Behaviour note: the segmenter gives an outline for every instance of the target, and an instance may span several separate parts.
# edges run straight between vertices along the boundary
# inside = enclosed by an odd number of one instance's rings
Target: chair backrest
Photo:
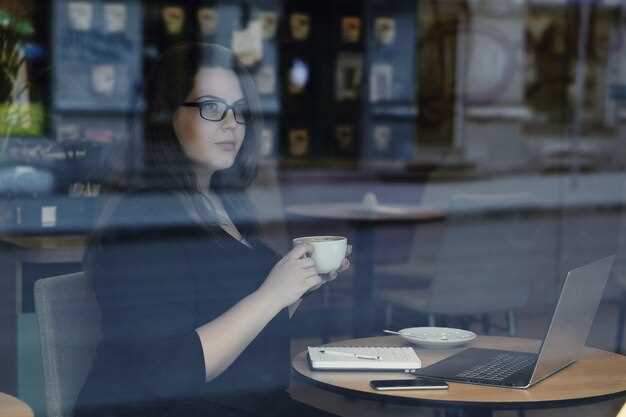
[[[34,290],[36,315],[38,320],[42,352],[46,409],[48,417],[70,417],[78,395],[88,375],[101,335],[101,317],[99,307],[89,280],[83,272],[41,279],[36,282]]]
[[[511,209],[505,214],[480,214],[484,209],[463,196],[453,200],[450,214],[439,254],[436,261],[434,280],[432,284],[428,310],[433,313],[450,314],[479,314],[507,310],[523,306],[527,303],[530,291],[530,282],[534,277],[530,270],[536,257],[533,253],[539,250],[537,242],[537,225]],[[498,200],[496,194],[487,202],[493,205],[509,203],[508,199]]]

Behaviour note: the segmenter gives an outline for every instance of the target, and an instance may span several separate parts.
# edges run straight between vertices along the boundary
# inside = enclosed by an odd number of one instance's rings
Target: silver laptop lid
[[[546,336],[539,352],[539,356],[530,381],[529,386],[540,381],[572,363],[578,359],[584,347],[603,294],[615,256],[613,255],[570,271],[567,276],[562,289]]]

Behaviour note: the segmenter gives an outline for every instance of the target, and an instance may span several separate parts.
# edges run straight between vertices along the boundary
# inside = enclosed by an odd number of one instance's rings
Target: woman
[[[91,242],[84,261],[85,269],[92,282],[102,311],[103,336],[92,369],[77,402],[75,416],[212,416],[262,415],[266,416],[325,415],[292,400],[286,392],[290,366],[288,320],[303,295],[323,284],[309,256],[313,249],[308,245],[297,246],[281,259],[259,240],[250,203],[243,192],[255,176],[255,158],[259,125],[259,105],[251,78],[226,49],[214,45],[198,44],[176,47],[165,54],[147,86],[146,136],[146,170],[131,182],[136,191],[125,196],[107,216],[105,224]],[[346,258],[341,269],[350,266]]]

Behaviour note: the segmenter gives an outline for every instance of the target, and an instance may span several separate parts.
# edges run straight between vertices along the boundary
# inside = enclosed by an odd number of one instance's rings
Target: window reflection
[[[506,286],[518,337],[541,338],[567,271],[615,252],[618,256],[606,293],[588,344],[606,350],[622,350],[624,199],[624,148],[622,141],[626,80],[624,54],[624,7],[619,1],[469,0],[299,2],[264,1],[167,1],[0,1],[0,234],[6,246],[1,255],[7,288],[0,303],[7,305],[8,353],[0,355],[0,391],[14,394],[42,415],[46,406],[43,369],[23,365],[39,362],[40,345],[34,309],[34,282],[42,278],[87,270],[82,254],[108,226],[123,236],[142,227],[134,246],[188,246],[198,222],[227,231],[224,238],[241,238],[254,249],[262,243],[280,259],[292,249],[292,238],[315,235],[346,236],[353,246],[352,267],[305,298],[291,321],[290,343],[292,356],[313,344],[380,334],[380,330],[429,325],[429,314],[411,304],[389,303],[388,293],[432,301],[433,290],[448,300],[462,298],[474,271],[481,294]],[[219,193],[180,207],[171,206],[171,195],[190,193],[204,151],[215,165],[225,162],[215,156],[238,148],[236,129],[213,151],[203,150],[203,141],[216,133],[191,121],[198,108],[178,109],[182,101],[197,102],[200,96],[187,97],[196,76],[185,70],[188,57],[173,56],[163,65],[167,52],[181,45],[201,45],[225,47],[247,75],[240,85],[242,97],[251,93],[250,123],[240,124],[248,165],[217,177]],[[456,315],[450,306],[437,313],[436,322],[489,335],[507,335],[511,318],[506,309]],[[165,256],[147,255],[144,262],[125,260],[137,272],[168,270]],[[121,200],[147,184],[151,186],[128,216],[115,214]],[[209,302],[227,309],[236,303],[226,289]],[[181,152],[159,140],[175,133],[186,142]],[[225,254],[212,267],[239,263]],[[185,268],[199,267],[195,259],[179,262]],[[599,404],[597,414],[609,414],[610,405]],[[241,97],[220,97],[229,105]],[[234,114],[227,109],[223,121],[229,123]],[[123,251],[128,240],[112,243]],[[260,286],[269,271],[256,276]]]

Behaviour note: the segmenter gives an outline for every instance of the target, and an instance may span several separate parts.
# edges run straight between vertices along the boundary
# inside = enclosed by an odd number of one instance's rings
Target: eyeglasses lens
[[[224,103],[216,102],[204,102],[200,108],[201,112],[201,116],[206,119],[212,121],[217,121],[221,120],[224,113],[226,109],[226,105]]]
[[[236,121],[242,124],[246,123],[248,116],[248,110],[246,105],[244,104],[238,104],[233,107],[234,116]]]
[[[214,102],[208,101],[210,102],[205,102],[200,106],[201,116],[205,119],[211,121],[218,121],[223,120],[229,108],[226,104],[218,101]],[[238,104],[232,107],[235,121],[241,124],[245,124],[247,117],[247,106],[244,104]]]

